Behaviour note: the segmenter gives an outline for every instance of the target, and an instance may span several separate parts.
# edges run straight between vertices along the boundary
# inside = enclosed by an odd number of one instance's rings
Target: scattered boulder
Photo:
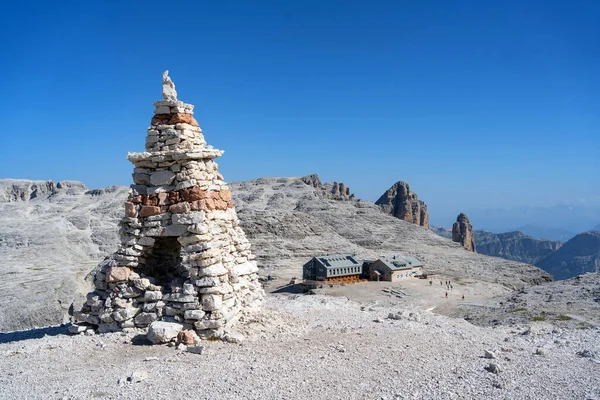
[[[402,319],[402,315],[399,313],[395,314],[393,313],[389,313],[387,318],[389,319],[396,320],[400,320]]]
[[[496,355],[492,352],[488,350],[484,350],[484,357],[487,359],[496,359]]]
[[[502,371],[496,363],[489,363],[485,368],[487,371],[496,374],[498,374]]]
[[[230,343],[236,344],[240,344],[244,341],[245,337],[241,333],[235,332],[227,332],[222,338],[223,341]]]
[[[542,356],[546,354],[546,350],[544,348],[540,347],[536,348],[534,355],[538,355]]]
[[[402,181],[398,181],[390,188],[375,202],[385,213],[390,214],[398,218],[424,227],[429,229],[428,213],[426,204],[422,201],[418,199],[417,195],[411,191],[408,183]]]
[[[70,325],[68,328],[68,332],[72,334],[77,334],[85,332],[88,328],[87,326],[83,325]]]
[[[138,383],[143,381],[147,379],[148,378],[148,374],[146,371],[142,370],[136,370],[128,377],[127,378],[127,382],[132,383]]]
[[[154,344],[166,343],[178,337],[179,332],[183,331],[183,327],[181,324],[168,322],[155,321],[150,324],[148,329],[147,338]]]
[[[576,354],[581,357],[586,358],[594,358],[595,356],[594,352],[587,349],[584,350],[580,351],[579,350]]]
[[[472,231],[472,227],[466,214],[460,213],[457,218],[457,221],[453,224],[452,233],[452,240],[459,243],[466,249],[469,251],[476,252],[476,246]]]
[[[181,330],[177,335],[177,342],[186,345],[192,345],[196,344],[200,340],[198,336],[194,331],[188,330]]]
[[[404,312],[393,313],[389,313],[387,318],[389,319],[396,320],[401,320],[403,319],[417,322],[421,322],[422,319],[420,314],[417,312],[412,311],[414,312],[402,311]]]

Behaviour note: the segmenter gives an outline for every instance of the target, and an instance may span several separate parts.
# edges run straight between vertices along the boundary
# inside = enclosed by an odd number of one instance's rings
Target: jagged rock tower
[[[398,218],[424,227],[429,228],[427,205],[423,201],[419,200],[416,194],[412,192],[408,183],[402,181],[398,181],[389,189],[375,202],[384,212],[392,215]]]
[[[457,217],[457,221],[453,224],[452,231],[452,240],[459,243],[466,249],[469,251],[476,252],[476,246],[474,237],[472,233],[472,226],[466,214],[460,213]]]
[[[163,100],[154,103],[156,108],[146,137],[146,152],[128,154],[128,159],[135,165],[130,195],[125,205],[125,215],[120,224],[121,245],[118,250],[99,265],[95,278],[95,291],[89,294],[81,312],[76,315],[79,320],[98,326],[100,331],[112,331],[128,327],[144,327],[157,320],[180,322],[189,328],[193,327],[201,336],[218,336],[230,327],[243,313],[259,306],[264,294],[257,275],[258,268],[250,249],[250,244],[239,224],[230,192],[214,161],[224,152],[208,146],[193,115],[194,106],[178,100],[174,85],[166,71],[163,75]]]

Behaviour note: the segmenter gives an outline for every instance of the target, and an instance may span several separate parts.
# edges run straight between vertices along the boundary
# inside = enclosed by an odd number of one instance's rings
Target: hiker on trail
[[[450,290],[453,290],[453,287],[450,283]]]
[[[442,281],[440,281],[440,286],[442,286]]]
[[[445,295],[446,298],[448,298],[448,292],[446,292]]]
[[[465,297],[463,293],[462,295],[462,299],[463,301]]]
[[[432,286],[432,282],[433,283],[431,279],[430,281],[430,286]]]

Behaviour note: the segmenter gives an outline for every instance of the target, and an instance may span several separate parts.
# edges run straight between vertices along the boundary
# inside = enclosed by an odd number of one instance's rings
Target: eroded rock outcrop
[[[398,181],[389,189],[375,202],[383,211],[392,215],[398,218],[424,227],[429,229],[429,224],[427,206],[423,201],[419,200],[416,194],[411,191],[408,183],[402,181]]]
[[[0,202],[28,201],[39,196],[49,194],[55,191],[57,186],[53,180],[28,180],[6,179],[1,182],[0,189]]]
[[[337,200],[355,200],[355,195],[351,193],[351,189],[343,183],[333,182],[326,182],[324,185],[317,174],[313,174],[299,178],[306,184],[320,190],[323,196],[326,198]]]
[[[459,243],[466,249],[473,252],[476,252],[476,246],[472,231],[472,226],[469,221],[468,217],[464,213],[460,213],[457,218],[457,221],[453,224],[452,233],[452,240]]]

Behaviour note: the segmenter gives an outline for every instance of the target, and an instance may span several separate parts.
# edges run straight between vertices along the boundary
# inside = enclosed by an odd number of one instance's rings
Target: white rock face
[[[67,322],[69,307],[75,301],[81,305],[85,299],[85,293],[91,287],[91,283],[84,280],[86,276],[102,258],[116,249],[119,240],[117,223],[123,214],[122,202],[126,198],[128,187],[114,187],[88,191],[82,183],[57,184],[50,181],[0,180],[0,293],[0,331],[18,330]]]
[[[183,326],[181,324],[157,321],[151,323],[148,329],[147,337],[151,342],[155,344],[166,343],[176,338],[178,333],[183,330]]]
[[[272,273],[286,277],[301,276],[301,266],[315,254],[334,252],[354,252],[365,258],[402,253],[419,256],[432,271],[488,282],[501,288],[521,286],[545,281],[548,275],[536,268],[520,263],[463,251],[461,246],[430,231],[382,213],[373,203],[362,201],[338,201],[325,199],[317,189],[304,183],[300,178],[265,178],[257,180],[230,184],[240,223],[247,234],[263,274]],[[59,189],[52,183],[44,186],[56,189],[25,201],[0,201],[0,270],[3,277],[0,286],[3,295],[0,299],[0,330],[7,331],[61,323],[67,320],[69,306],[76,299],[82,304],[90,284],[83,279],[105,255],[112,253],[118,244],[118,221],[123,215],[123,204],[127,197],[128,187],[112,187],[90,191]],[[21,187],[31,187],[31,181],[0,180],[0,188],[6,188],[4,199],[13,199],[25,191]],[[207,278],[226,273],[224,266],[205,268],[196,286],[216,286]],[[181,238],[182,245],[199,246],[211,235],[203,224],[200,234]],[[138,243],[144,246],[152,246],[154,238],[144,237]]]

